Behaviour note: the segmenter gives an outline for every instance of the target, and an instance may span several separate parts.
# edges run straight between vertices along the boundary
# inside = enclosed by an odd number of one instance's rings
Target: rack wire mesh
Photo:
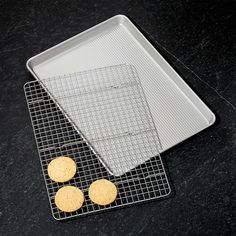
[[[161,144],[136,70],[133,66],[124,64],[90,70],[62,76],[58,76],[40,81],[27,82],[24,87],[25,93],[36,141],[52,212],[54,218],[60,220],[77,216],[110,209],[167,196],[171,191],[167,176],[158,150],[161,148]],[[66,213],[59,210],[54,203],[54,196],[59,188],[67,185],[72,185],[81,189],[85,195],[85,202],[82,208],[72,213]],[[65,183],[57,183],[48,178],[47,167],[50,161],[59,156],[69,156],[77,162],[77,173],[73,179]],[[93,181],[104,178],[114,182],[118,189],[118,195],[116,201],[106,206],[100,206],[91,202],[88,196],[88,188]]]

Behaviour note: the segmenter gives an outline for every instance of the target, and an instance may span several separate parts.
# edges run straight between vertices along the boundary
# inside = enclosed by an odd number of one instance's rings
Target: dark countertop
[[[235,4],[231,1],[190,1],[186,0],[178,1],[131,1],[123,0],[115,2],[109,1],[10,1],[0,1],[0,76],[0,118],[1,122],[0,143],[1,156],[0,161],[0,178],[1,182],[0,203],[0,235],[148,235],[231,235],[236,232],[235,206],[236,138],[236,82],[235,57],[236,53],[235,32]],[[50,210],[35,143],[23,91],[23,84],[33,78],[26,69],[25,63],[28,58],[98,23],[117,14],[124,14],[130,17],[148,36],[170,62],[183,76],[186,82],[191,86],[216,114],[217,120],[215,125],[163,154],[175,189],[175,196],[168,199],[131,207],[109,212],[63,222],[58,222],[53,219]],[[170,51],[172,55],[168,54],[166,50]],[[188,68],[184,67],[182,61]]]

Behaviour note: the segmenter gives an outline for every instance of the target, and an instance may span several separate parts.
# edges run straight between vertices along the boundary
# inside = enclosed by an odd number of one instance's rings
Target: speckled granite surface
[[[236,231],[235,207],[236,137],[236,124],[235,31],[235,4],[231,1],[150,1],[85,1],[9,1],[0,1],[0,114],[1,127],[0,132],[0,183],[1,188],[0,197],[0,235],[141,235],[233,235]],[[23,92],[23,83],[33,79],[24,64],[28,58],[116,14],[124,14],[130,17],[147,35],[185,79],[188,84],[196,91],[217,115],[217,121],[215,125],[194,137],[163,154],[175,189],[175,197],[162,201],[156,201],[146,204],[64,222],[57,222],[52,218],[39,162],[32,130]],[[195,76],[181,64],[176,58],[180,59],[188,67],[196,73]],[[158,47],[157,42],[168,50],[174,55],[167,54],[163,48]]]

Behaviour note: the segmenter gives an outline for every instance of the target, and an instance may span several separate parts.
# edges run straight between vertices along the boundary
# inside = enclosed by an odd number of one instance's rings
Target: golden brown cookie
[[[111,182],[105,179],[99,179],[101,180],[97,180],[92,183],[89,188],[89,196],[92,202],[93,202],[99,205],[107,205],[112,203],[116,199],[117,195],[117,189],[115,185]]]
[[[58,157],[51,161],[48,166],[48,174],[49,176],[53,181],[60,182],[60,183],[68,181],[73,178],[76,172],[76,164],[74,160],[70,158],[65,156],[60,156],[62,157]]]
[[[55,196],[55,203],[58,208],[62,211],[67,212],[72,212],[77,210],[81,208],[83,204],[84,200],[84,195],[82,191],[76,187],[72,186],[64,186],[58,190]]]

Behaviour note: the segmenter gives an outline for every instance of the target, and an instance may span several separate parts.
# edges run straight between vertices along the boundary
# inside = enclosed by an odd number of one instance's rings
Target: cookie
[[[84,200],[84,196],[83,192],[79,189],[73,186],[64,186],[58,190],[55,196],[55,203],[58,208],[62,211],[67,212],[72,212],[77,210],[81,208],[83,204]]]
[[[99,205],[103,205],[104,206],[112,203],[116,199],[117,195],[117,189],[115,185],[111,182],[105,179],[99,179],[101,180],[97,180],[92,183],[89,188],[89,196],[92,202],[93,202]]]
[[[68,181],[73,178],[76,173],[76,164],[74,160],[70,158],[65,156],[60,156],[62,157],[58,157],[51,161],[48,166],[48,174],[51,179],[56,182],[60,182],[60,183]]]

